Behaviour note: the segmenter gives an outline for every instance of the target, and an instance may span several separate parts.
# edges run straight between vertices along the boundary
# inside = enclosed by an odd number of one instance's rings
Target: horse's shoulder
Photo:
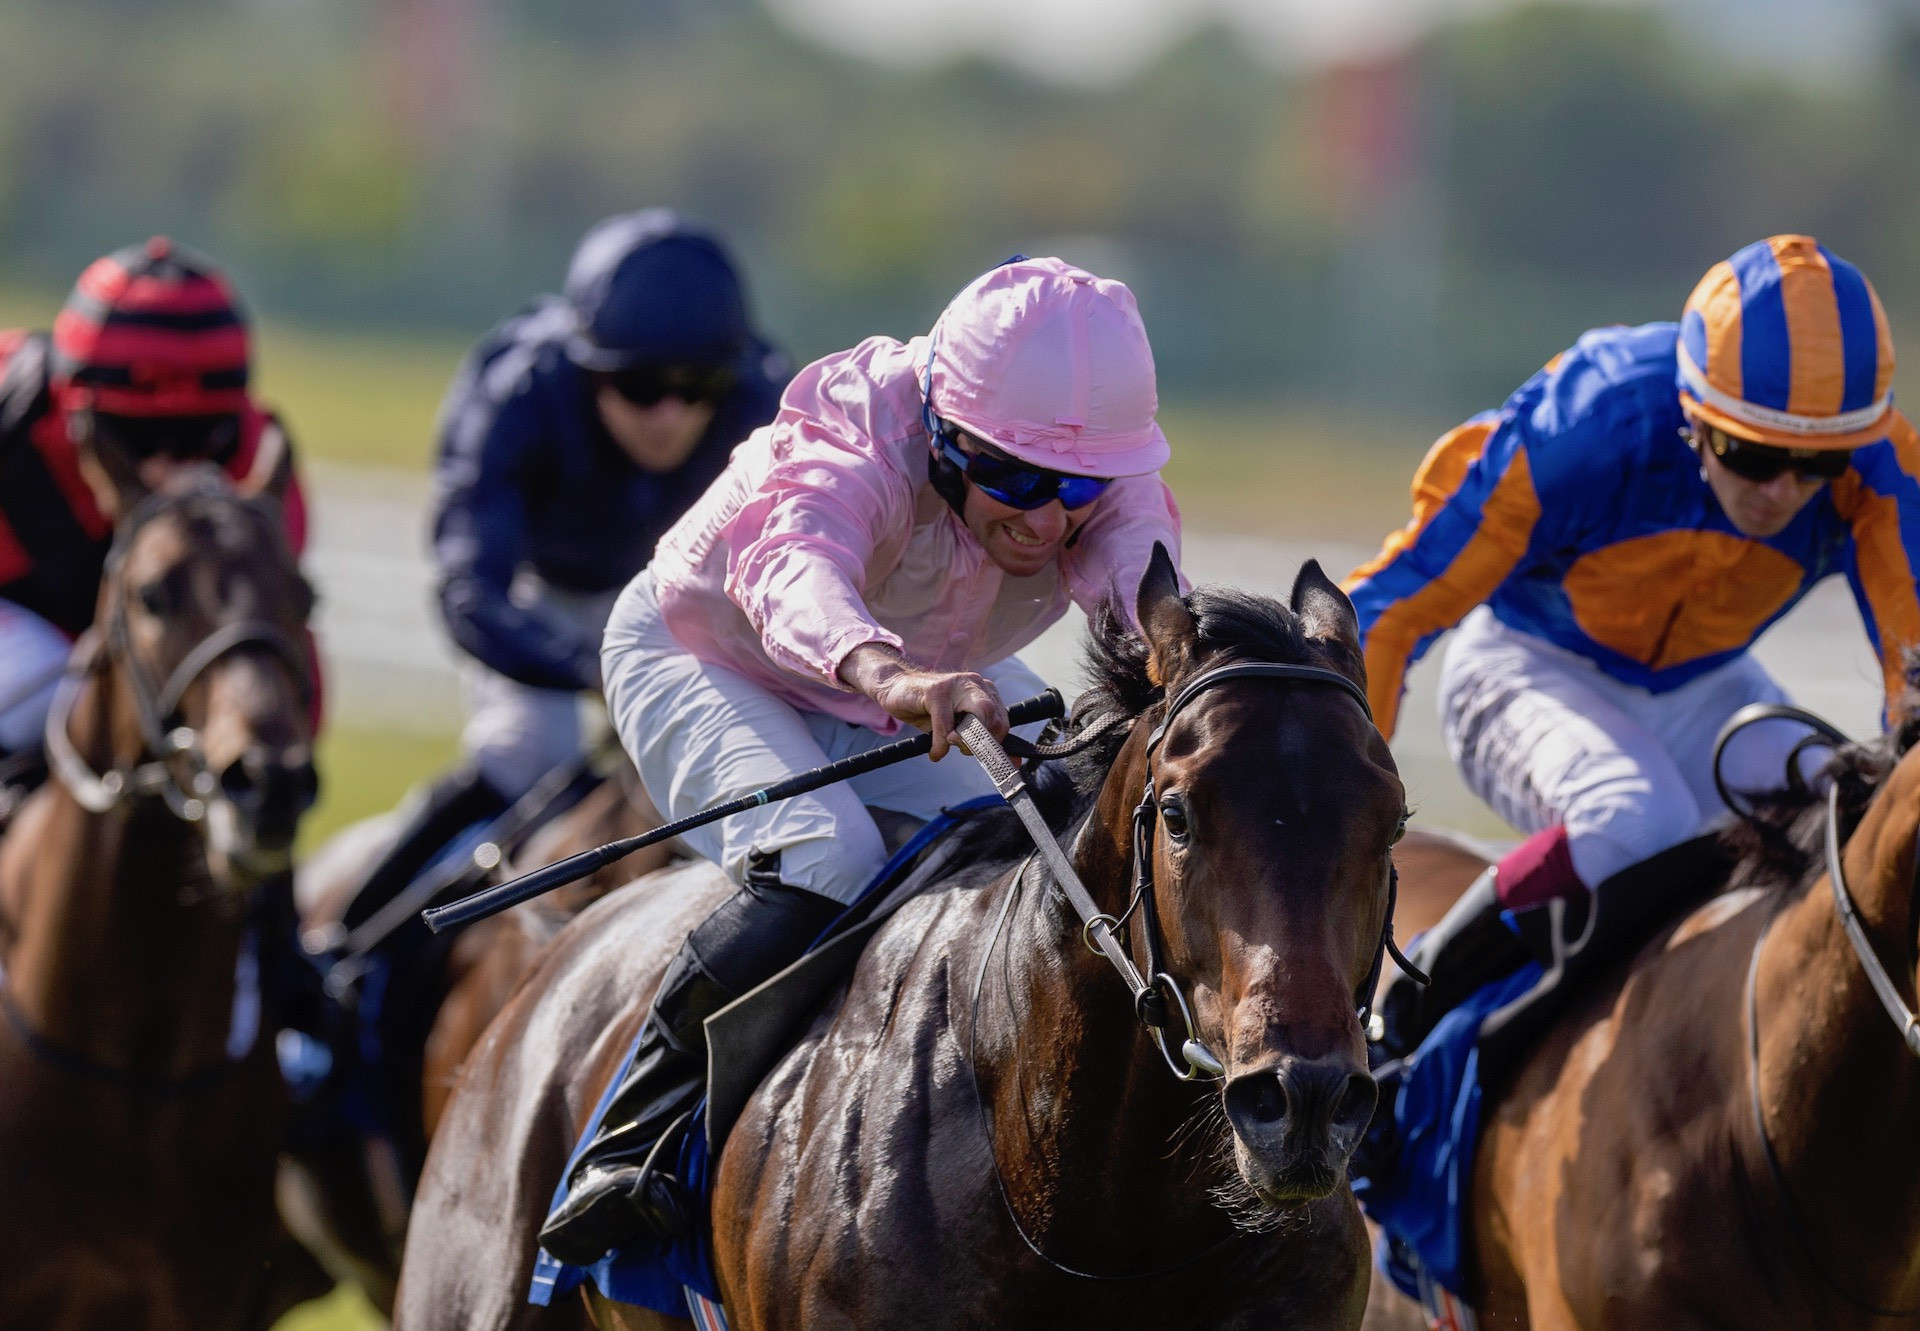
[[[883,924],[863,955],[862,965],[883,969],[910,964],[932,944],[936,944],[955,932],[969,927],[977,917],[977,906],[985,887],[976,884],[927,891],[908,901]]]
[[[1731,922],[1766,894],[1764,889],[1756,886],[1746,886],[1732,889],[1711,898],[1683,916],[1659,943],[1661,949],[1669,952],[1676,951]]]

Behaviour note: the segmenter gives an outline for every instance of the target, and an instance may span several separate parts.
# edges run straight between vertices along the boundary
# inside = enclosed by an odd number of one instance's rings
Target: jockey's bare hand
[[[931,759],[938,762],[959,740],[955,727],[959,713],[969,713],[979,718],[997,738],[1004,739],[1010,725],[1006,709],[993,683],[976,672],[953,672],[922,669],[911,664],[889,645],[869,642],[856,647],[844,657],[838,671],[842,680],[869,698],[896,719],[932,734]]]

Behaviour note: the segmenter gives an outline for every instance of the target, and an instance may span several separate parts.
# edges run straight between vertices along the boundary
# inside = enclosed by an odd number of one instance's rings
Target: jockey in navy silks
[[[465,762],[414,803],[391,851],[372,871],[344,920],[358,925],[404,887],[458,831],[496,815],[582,748],[579,696],[600,690],[600,635],[616,594],[647,562],[658,539],[722,472],[736,444],[772,417],[789,373],[785,359],[751,329],[739,276],[719,240],[665,209],[608,218],[586,234],[571,261],[563,297],[543,297],[494,328],[460,365],[440,413],[433,533],[441,612],[450,634],[468,658],[462,676]]]

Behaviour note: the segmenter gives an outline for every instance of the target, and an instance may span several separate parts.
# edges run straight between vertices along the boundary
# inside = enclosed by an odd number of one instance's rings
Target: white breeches
[[[577,690],[540,688],[518,682],[472,659],[461,667],[461,690],[466,719],[462,735],[462,749],[496,791],[511,801],[528,792],[548,771],[581,753],[584,742],[583,709],[592,706],[591,698]],[[583,633],[599,635],[615,599],[614,592],[584,597],[541,587],[535,611]]]
[[[622,594],[607,625],[601,652],[610,717],[655,806],[672,819],[897,739],[818,713],[804,713],[733,671],[699,661],[673,637],[660,616],[650,573],[642,572]],[[922,756],[826,788],[728,818],[685,835],[683,839],[740,884],[752,851],[781,852],[781,881],[845,903],[853,901],[888,858],[883,840],[866,805],[929,820],[944,809],[995,790],[977,763],[955,749],[937,764]],[[1039,693],[1046,684],[1015,657],[983,670],[1008,703]]]
[[[1614,679],[1589,660],[1507,627],[1483,606],[1463,620],[1445,655],[1438,691],[1445,742],[1467,785],[1511,825],[1528,835],[1556,823],[1565,825],[1574,869],[1590,888],[1632,863],[1701,832],[1724,811],[1712,774],[1713,746],[1723,724],[1744,704],[1788,701],[1785,692],[1748,653],[1674,690],[1658,694]],[[1748,728],[1729,748],[1723,773],[1734,790],[1776,789],[1783,782],[1787,752],[1808,732],[1792,722],[1770,721]]]

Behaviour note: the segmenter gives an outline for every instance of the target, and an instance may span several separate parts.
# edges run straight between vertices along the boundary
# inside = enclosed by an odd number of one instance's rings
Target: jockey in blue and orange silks
[[[1414,519],[1345,584],[1359,614],[1374,713],[1391,734],[1407,669],[1443,631],[1460,626],[1445,655],[1439,693],[1445,741],[1467,784],[1528,839],[1479,880],[1417,949],[1434,974],[1431,990],[1396,983],[1381,1003],[1389,1045],[1403,1052],[1514,948],[1500,913],[1583,894],[1632,864],[1693,836],[1724,811],[1711,771],[1716,733],[1739,707],[1786,698],[1748,648],[1825,576],[1847,576],[1893,700],[1903,691],[1903,650],[1920,643],[1920,438],[1892,404],[1893,348],[1883,307],[1863,274],[1807,236],[1782,235],[1748,246],[1707,272],[1678,322],[1591,330],[1520,388],[1499,410],[1478,416],[1439,439],[1414,477]],[[1777,721],[1757,728],[1725,766],[1733,789],[1775,786],[1801,729]]]

